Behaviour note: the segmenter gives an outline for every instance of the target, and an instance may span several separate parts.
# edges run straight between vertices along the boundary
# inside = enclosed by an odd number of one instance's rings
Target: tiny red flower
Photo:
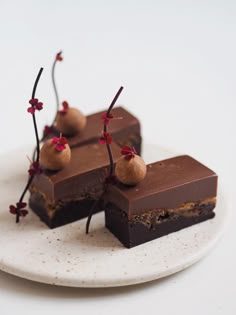
[[[69,105],[67,101],[63,101],[62,103],[63,109],[58,111],[59,114],[64,115],[66,114],[69,108]]]
[[[23,202],[17,202],[16,204],[18,209],[22,209],[26,207],[27,205],[27,203]]]
[[[128,146],[124,146],[121,150],[121,154],[125,156],[125,159],[130,160],[132,158],[134,158],[137,153],[134,147],[132,148]]]
[[[42,169],[37,161],[33,161],[35,162],[32,162],[28,171],[28,172],[30,176],[39,175],[42,173]]]
[[[110,144],[112,143],[112,139],[111,135],[107,132],[103,132],[101,138],[99,140],[100,144]]]
[[[101,119],[103,120],[104,125],[108,125],[110,120],[111,118],[112,120],[113,116],[110,112],[107,116],[107,112],[105,112],[101,115]]]
[[[10,213],[16,215],[18,212],[20,216],[24,217],[28,214],[28,210],[24,209],[27,205],[25,202],[18,202],[17,201],[16,206],[12,205],[9,206],[9,209]]]
[[[41,110],[43,109],[43,103],[42,102],[38,102],[35,106],[36,109],[40,111]]]
[[[35,112],[35,107],[32,107],[32,106],[28,108],[27,111],[28,112],[31,114],[34,114]]]
[[[46,137],[46,136],[55,132],[55,128],[52,124],[52,126],[45,125],[43,132],[43,136]]]
[[[31,106],[36,106],[37,102],[38,104],[38,99],[36,98],[31,99],[29,100],[29,104],[33,105]]]
[[[60,53],[57,53],[56,57],[56,61],[62,61],[63,59],[62,55],[61,57],[62,52],[58,52]]]
[[[37,110],[39,111],[43,109],[43,103],[38,101],[38,99],[36,98],[29,100],[30,105],[31,103],[31,108],[30,106],[27,110],[30,114],[34,114],[36,109]]]
[[[112,113],[109,113],[107,116],[107,112],[105,112],[101,115],[101,119],[103,120],[104,125],[108,125],[110,121],[110,119],[122,119],[122,117],[114,117]]]
[[[66,145],[68,142],[66,138],[64,137],[59,136],[61,137],[57,138],[59,137],[53,137],[52,142],[55,146],[55,149],[60,152],[60,151],[64,151],[62,150],[66,149]]]
[[[20,216],[24,217],[28,214],[28,210],[24,209],[23,209],[21,210],[20,211]]]

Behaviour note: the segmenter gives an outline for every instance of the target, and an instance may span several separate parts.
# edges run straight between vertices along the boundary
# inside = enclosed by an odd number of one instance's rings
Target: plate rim
[[[40,275],[31,271],[27,270],[18,269],[14,267],[14,264],[5,263],[3,259],[0,254],[0,270],[18,277],[33,281],[52,285],[72,287],[89,288],[94,288],[117,287],[132,285],[151,281],[166,277],[172,274],[176,273],[189,267],[207,255],[207,254],[215,245],[221,238],[229,222],[230,211],[223,193],[220,186],[218,188],[217,205],[215,209],[220,207],[224,208],[223,222],[221,222],[218,229],[213,238],[208,241],[201,249],[196,252],[188,257],[184,262],[180,261],[175,264],[170,268],[167,269],[160,274],[153,274],[153,272],[149,272],[143,273],[141,277],[128,276],[121,282],[114,278],[103,280],[99,279],[87,281],[83,278],[70,280],[72,278],[58,277],[51,277],[46,273]],[[198,223],[203,225],[208,222],[208,220],[204,222]],[[4,154],[6,156],[13,152],[11,151]],[[152,243],[158,242],[158,239],[151,241]],[[182,231],[179,231],[168,235],[179,233]],[[19,151],[20,153],[21,149],[17,149],[13,151]],[[151,148],[154,145],[149,144]],[[124,248],[124,250],[133,250]],[[141,244],[143,245],[138,246],[145,246],[145,244]],[[216,220],[214,218],[210,220]],[[191,227],[187,228],[191,230]],[[106,230],[110,233],[111,235],[110,231]],[[1,214],[1,208],[0,211]]]

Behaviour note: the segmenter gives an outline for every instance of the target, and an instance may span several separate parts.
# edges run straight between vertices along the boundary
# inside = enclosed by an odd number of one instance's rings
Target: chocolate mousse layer
[[[30,206],[35,213],[51,228],[66,224],[82,218],[86,217],[94,201],[99,198],[103,190],[103,184],[108,172],[109,162],[107,150],[105,145],[97,144],[89,144],[89,145],[77,147],[71,150],[71,160],[68,166],[60,171],[55,172],[47,171],[35,177],[30,188]],[[115,162],[120,157],[120,147],[114,143],[111,145]],[[101,209],[102,205],[97,208]]]
[[[147,167],[147,174],[144,180],[136,186],[127,186],[119,184],[110,187],[106,197],[106,226],[125,246],[129,248],[192,225],[214,217],[213,209],[216,203],[217,179],[217,175],[208,168],[194,159],[185,155],[150,164]]]

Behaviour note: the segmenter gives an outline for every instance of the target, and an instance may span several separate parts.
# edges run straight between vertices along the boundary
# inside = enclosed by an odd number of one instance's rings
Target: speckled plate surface
[[[14,217],[8,213],[9,204],[16,202],[25,184],[28,165],[25,155],[31,151],[29,148],[1,155],[0,178],[1,189],[0,210],[0,269],[4,271],[23,278],[50,284],[77,287],[106,287],[130,285],[144,282],[160,278],[182,270],[202,258],[213,246],[222,234],[227,219],[227,208],[220,193],[216,210],[217,216],[213,219],[136,247],[132,249],[126,249],[119,242],[104,226],[104,213],[96,214],[92,220],[90,235],[85,235],[85,219],[50,231],[39,219],[32,212],[19,224],[14,224]],[[155,146],[145,145],[144,150],[146,163],[174,156],[175,154]]]

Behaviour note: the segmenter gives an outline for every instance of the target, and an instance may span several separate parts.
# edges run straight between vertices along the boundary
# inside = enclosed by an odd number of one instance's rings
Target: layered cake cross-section
[[[51,171],[44,169],[43,173],[35,177],[30,187],[30,198],[29,203],[33,211],[51,228],[57,227],[83,218],[87,216],[92,205],[102,192],[104,179],[108,173],[109,162],[107,158],[106,147],[98,144],[101,137],[101,129],[102,115],[105,111],[101,111],[85,117],[87,122],[84,128],[79,132],[71,136],[67,136],[67,142],[71,149],[71,159],[68,165],[61,170]],[[122,107],[119,107],[114,110],[111,128],[113,133],[112,137],[113,139],[112,149],[114,152],[114,162],[119,157],[120,147],[125,144],[129,144],[137,147],[139,152],[141,151],[141,130],[139,120]],[[48,141],[50,135],[44,140]],[[49,156],[45,159],[50,160]],[[102,210],[101,205],[98,209]]]
[[[42,174],[35,176],[30,187],[30,198],[29,203],[31,208],[50,228],[54,228],[83,218],[87,216],[94,201],[99,198],[103,190],[104,181],[108,173],[109,161],[108,163],[106,148],[98,144],[89,144],[89,145],[77,147],[71,150],[71,159],[69,164],[61,170],[57,171],[49,171],[45,170]],[[112,147],[114,155],[114,161],[116,161],[120,154],[120,147],[113,142]],[[104,209],[101,205],[98,210]]]
[[[189,156],[185,155],[161,161],[147,165],[147,173],[145,178],[135,186],[128,186],[121,183],[109,186],[106,196],[105,216],[106,226],[126,247],[130,248],[143,243],[179,230],[214,217],[213,209],[215,208],[217,187],[217,175],[211,170],[199,162]]]

